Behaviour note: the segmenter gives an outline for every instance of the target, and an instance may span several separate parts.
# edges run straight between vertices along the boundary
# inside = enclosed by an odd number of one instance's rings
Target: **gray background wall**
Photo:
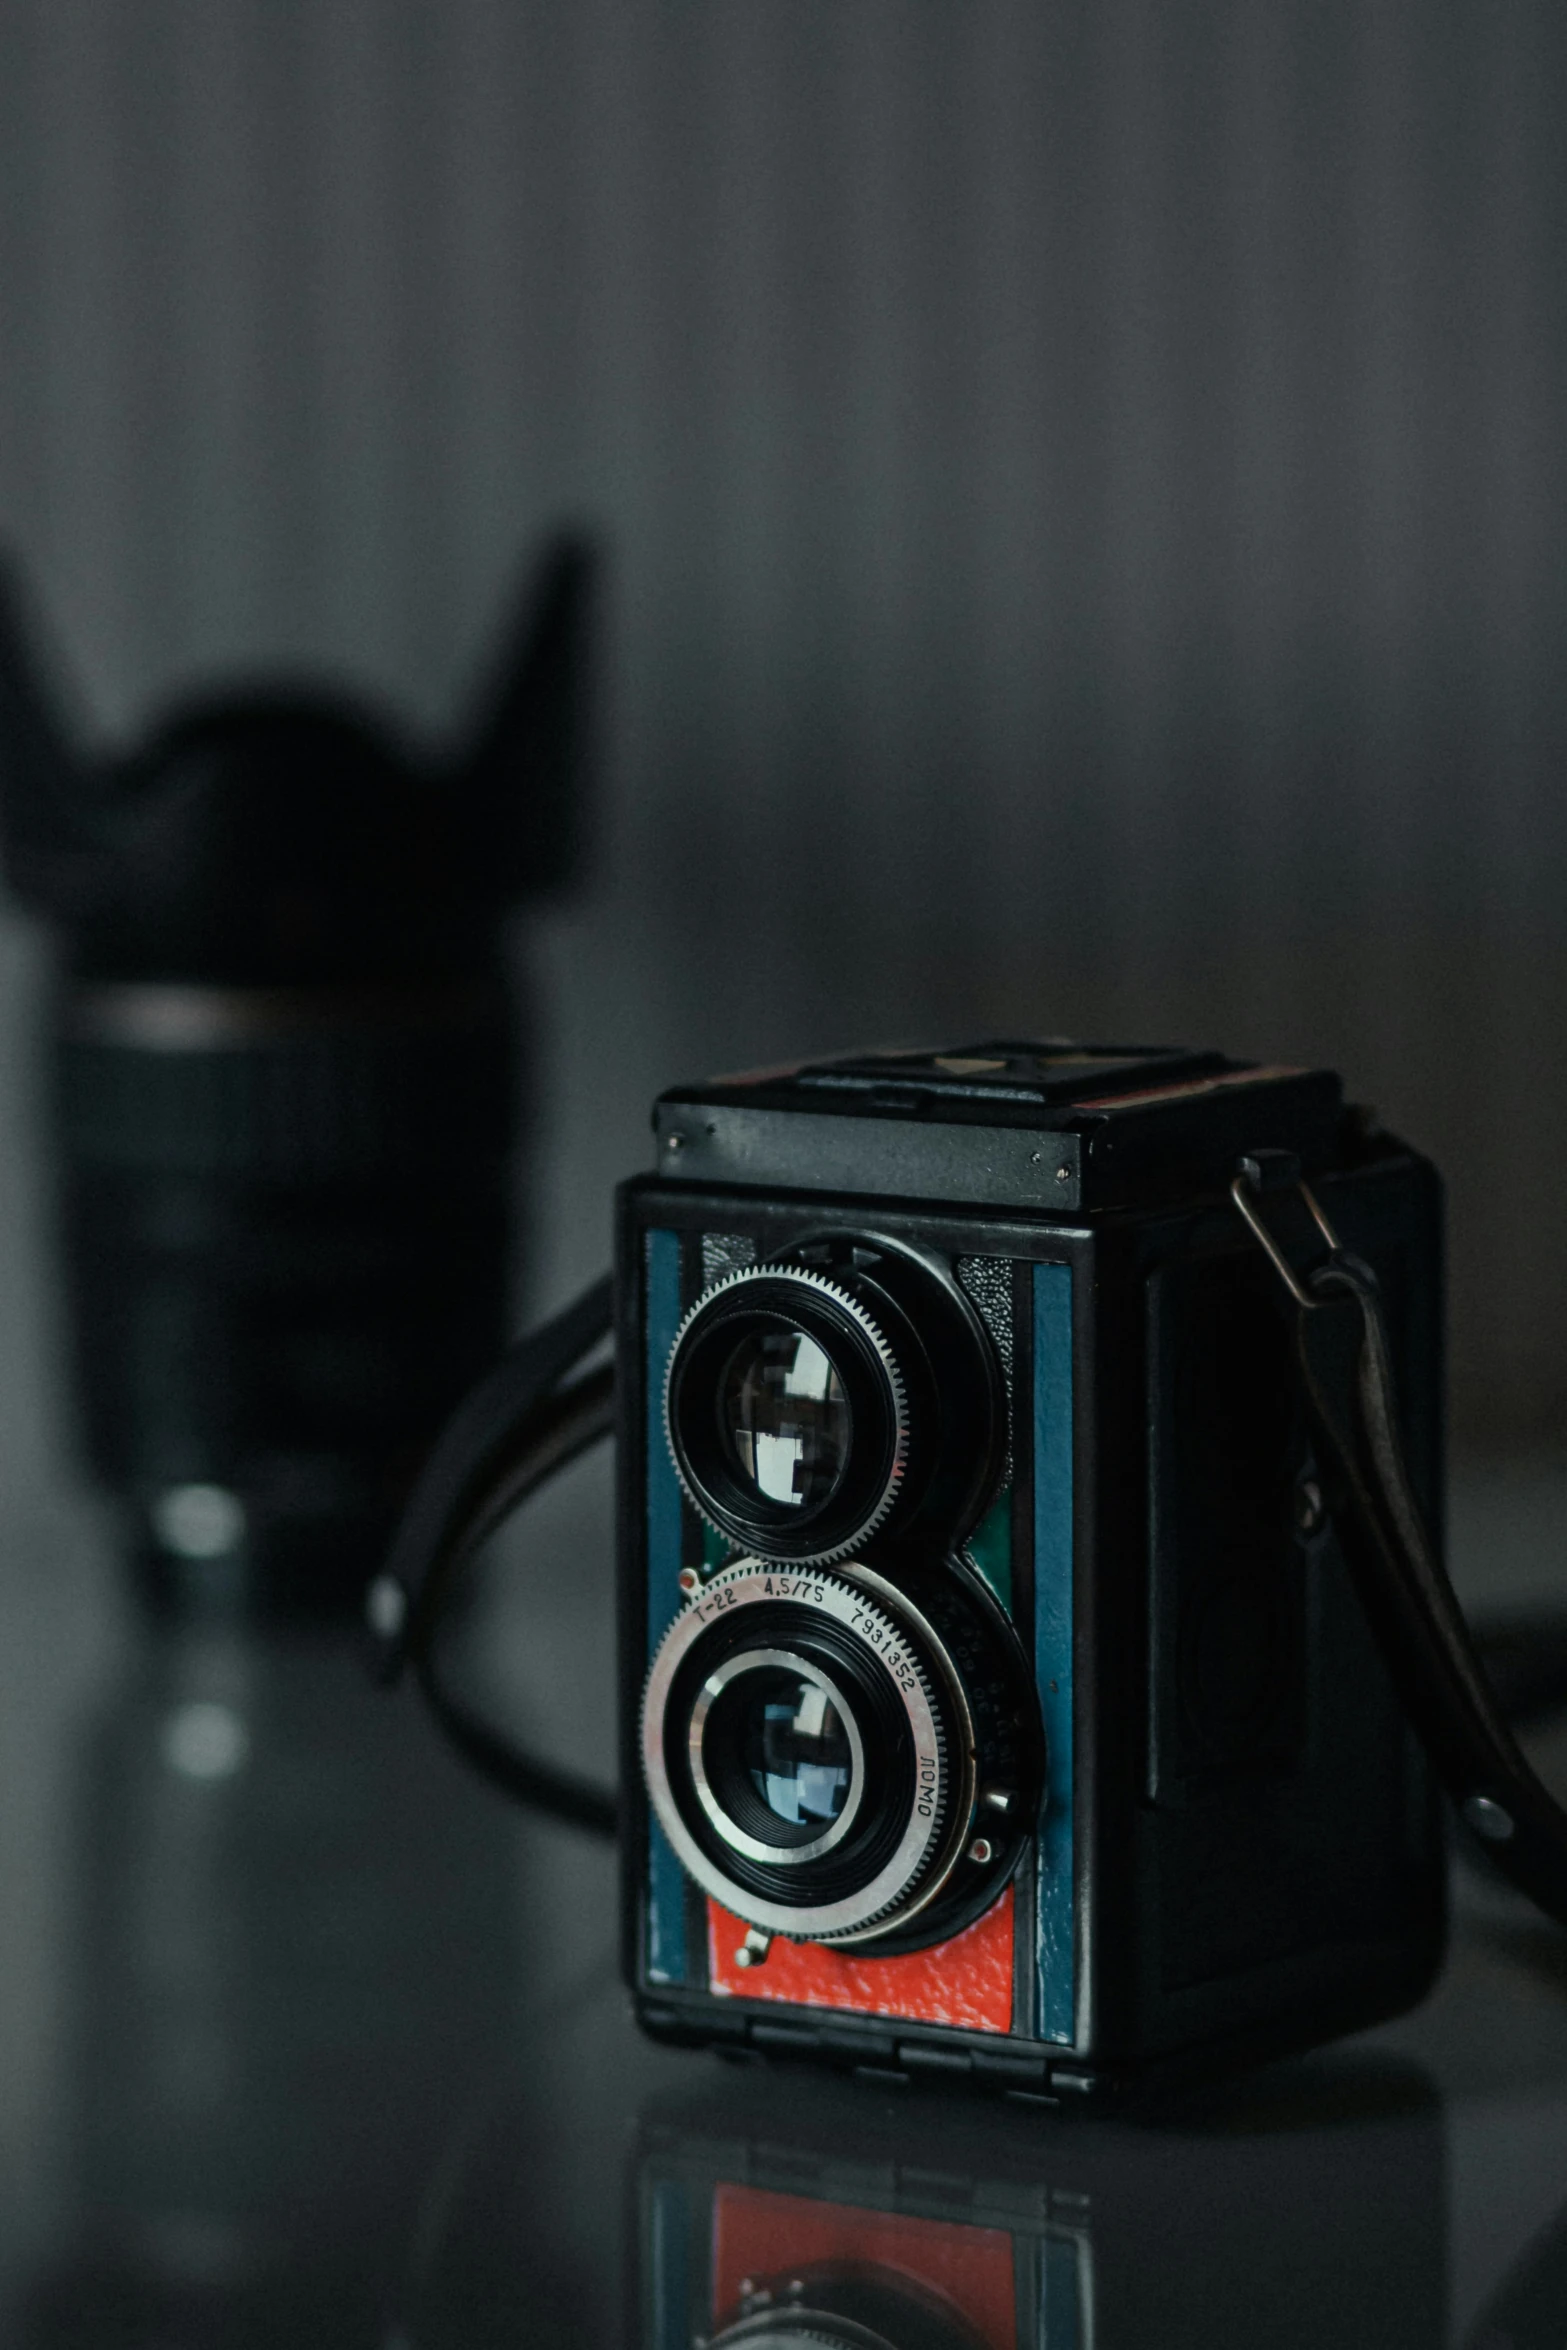
[[[1452,1182],[1458,1423],[1471,1443],[1555,1442],[1567,1411],[1567,1237],[1557,1172],[1567,1129],[1567,815],[1561,807],[1567,14],[1552,2],[1041,0],[442,0],[4,0],[0,7],[0,528],[24,552],[93,729],[113,737],[189,683],[283,662],[350,675],[429,728],[453,719],[524,542],[561,516],[591,520],[609,542],[605,802],[593,892],[538,934],[553,1110],[541,1180],[548,1291],[600,1259],[609,1180],[641,1157],[646,1096],[691,1069],[863,1038],[1082,1026],[1329,1059],[1442,1159]],[[17,1360],[42,1361],[48,1324],[20,1063],[39,942],[13,927],[6,953],[5,1263]],[[40,1476],[56,1441],[38,1378],[19,1394],[5,1457]]]

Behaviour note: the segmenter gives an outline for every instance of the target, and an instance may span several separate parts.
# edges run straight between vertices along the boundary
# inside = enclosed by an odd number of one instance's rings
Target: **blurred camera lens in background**
[[[530,1113],[529,1029],[505,935],[512,910],[571,879],[578,845],[587,554],[563,543],[535,575],[475,722],[447,756],[419,755],[374,716],[324,697],[279,690],[212,700],[174,716],[127,756],[90,765],[72,750],[10,596],[0,593],[0,837],[13,890],[55,926],[59,962],[47,1037],[56,1215],[77,1421],[90,1469],[118,1500],[142,1613],[83,1749],[64,2051],[72,2149],[57,2250],[31,2280],[21,2338],[43,2350],[108,2340],[132,2346],[377,2340],[423,2183],[459,2105],[504,2043],[518,1970],[512,1823],[471,1791],[399,1702],[370,1687],[357,1647],[361,1598],[432,1436],[507,1337],[518,1167]]]
[[[126,756],[89,765],[70,745],[10,592],[0,597],[0,838],[14,891],[56,927],[60,959],[50,1043],[59,1228],[80,1421],[94,1474],[129,1505],[138,1573],[161,1601],[284,1614],[351,1612],[387,1541],[405,1489],[445,1414],[505,1342],[515,1146],[528,1121],[528,1036],[503,937],[512,910],[570,880],[580,844],[587,552],[561,542],[534,577],[473,726],[445,755],[419,753],[377,718],[343,700],[283,689],[210,699],[175,715]]]

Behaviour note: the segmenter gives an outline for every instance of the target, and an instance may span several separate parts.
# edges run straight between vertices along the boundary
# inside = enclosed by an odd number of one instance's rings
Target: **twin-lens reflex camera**
[[[1193,1052],[1046,1042],[843,1058],[670,1091],[655,1108],[657,1169],[621,1191],[616,1275],[625,1967],[643,2027],[665,2041],[808,2057],[879,2077],[936,2076],[1065,2104],[1326,2038],[1406,2008],[1427,1990],[1444,1945],[1444,1847],[1434,1782],[1341,1556],[1276,1272],[1231,1198],[1236,1164],[1279,1167],[1379,1295],[1411,1494],[1441,1539],[1441,1200],[1434,1168],[1346,1102],[1336,1075]]]

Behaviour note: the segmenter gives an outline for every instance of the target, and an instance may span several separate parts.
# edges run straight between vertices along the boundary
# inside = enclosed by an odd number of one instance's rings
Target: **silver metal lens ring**
[[[776,1262],[740,1268],[712,1284],[692,1304],[677,1329],[665,1370],[663,1405],[664,1436],[681,1485],[698,1513],[719,1532],[762,1551],[773,1551],[799,1565],[830,1565],[858,1550],[882,1526],[897,1501],[908,1470],[911,1414],[904,1377],[892,1348],[874,1317],[848,1287],[806,1266]],[[873,1416],[884,1417],[886,1438],[877,1475],[863,1488],[854,1445],[865,1446],[870,1429],[851,1429],[850,1448],[839,1490],[815,1509],[798,1512],[777,1508],[767,1526],[765,1505],[753,1515],[738,1504],[738,1489],[730,1492],[728,1508],[716,1489],[712,1472],[723,1467],[715,1457],[706,1476],[690,1456],[691,1431],[679,1427],[679,1387],[693,1352],[710,1332],[731,1324],[738,1343],[752,1298],[758,1310],[782,1326],[792,1298],[799,1303],[801,1337],[810,1337],[825,1308],[851,1346],[855,1361],[832,1361],[833,1339],[829,1328],[824,1357],[835,1375],[869,1372],[874,1381]]]
[[[945,1885],[965,1846],[975,1795],[974,1729],[959,1676],[936,1631],[903,1595],[868,1568],[832,1573],[746,1558],[736,1562],[698,1589],[665,1634],[648,1673],[641,1718],[642,1766],[654,1813],[682,1865],[701,1889],[748,1924],[791,1939],[841,1943],[867,1939],[913,1917]],[[782,1878],[764,1890],[744,1880],[763,1840],[745,1835],[693,1766],[713,1704],[741,1673],[764,1669],[763,1662],[829,1688],[847,1730],[852,1724],[853,1780],[841,1832],[824,1834],[809,1857],[803,1845],[766,1853],[762,1877],[791,1866],[831,1869],[836,1880],[828,1898],[789,1897]],[[878,1760],[866,1691],[897,1730],[911,1764],[897,1808],[878,1822],[870,1785]],[[861,1882],[842,1882],[857,1834],[875,1858]],[[841,1661],[827,1663],[817,1651],[830,1641]]]
[[[852,1706],[829,1673],[813,1660],[808,1664],[784,1649],[747,1649],[722,1663],[707,1677],[691,1710],[687,1742],[689,1767],[697,1798],[727,1843],[748,1857],[782,1867],[800,1867],[838,1847],[851,1832],[866,1791],[864,1747]],[[793,1672],[833,1704],[850,1749],[849,1785],[843,1808],[820,1836],[795,1844],[769,1843],[748,1834],[737,1822],[709,1781],[703,1741],[713,1704],[725,1691],[753,1674],[767,1670]]]

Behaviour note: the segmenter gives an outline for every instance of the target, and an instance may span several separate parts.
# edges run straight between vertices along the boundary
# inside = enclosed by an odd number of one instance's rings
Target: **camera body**
[[[643,2027],[663,2038],[1078,2103],[1325,2039],[1413,2005],[1439,1965],[1445,1925],[1443,1835],[1432,1782],[1376,1651],[1324,1510],[1275,1276],[1227,1196],[1243,1153],[1291,1153],[1349,1249],[1375,1270],[1389,1321],[1414,1489],[1441,1539],[1441,1196],[1434,1169],[1345,1103],[1337,1076],[1189,1052],[1045,1042],[849,1058],[673,1090],[656,1105],[657,1171],[621,1189],[618,1244],[625,1968]]]

